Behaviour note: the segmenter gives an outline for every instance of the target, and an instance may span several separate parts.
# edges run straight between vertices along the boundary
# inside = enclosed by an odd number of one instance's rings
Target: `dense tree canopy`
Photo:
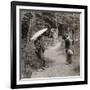
[[[66,31],[64,32],[67,32],[68,30],[66,30],[69,26],[69,30],[70,31],[71,29],[73,33],[74,32],[78,31],[79,33],[79,24],[80,26],[79,18],[79,14],[77,13],[73,13],[59,12],[41,11],[21,11],[24,12],[23,17],[21,20],[23,22],[21,23],[22,29],[21,27],[22,31],[21,29],[22,33],[22,39],[26,38],[28,37],[28,33],[30,34],[29,37],[33,36],[32,35],[32,33],[34,33],[41,29],[45,27],[48,27],[48,29],[54,28],[58,28],[59,32],[60,31],[62,27],[63,30],[63,32],[65,28]]]

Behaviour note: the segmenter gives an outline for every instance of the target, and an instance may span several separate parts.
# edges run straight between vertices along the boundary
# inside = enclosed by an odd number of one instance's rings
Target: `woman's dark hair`
[[[62,39],[64,39],[65,41],[66,37],[65,35],[64,35],[62,35]]]

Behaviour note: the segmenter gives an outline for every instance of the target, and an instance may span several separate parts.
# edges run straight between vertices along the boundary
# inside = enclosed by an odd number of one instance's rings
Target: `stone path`
[[[45,58],[47,58],[47,59],[49,63],[48,62],[49,66],[50,67],[45,68],[45,70],[37,72],[38,71],[34,72],[33,71],[32,78],[38,78],[43,77],[41,78],[46,77],[57,77],[72,76],[76,76],[79,74],[77,73],[73,70],[73,65],[75,64],[68,65],[64,64],[66,63],[65,60],[66,58],[64,53],[62,52],[65,50],[61,49],[61,42],[60,42],[58,43],[54,46],[48,47],[49,48],[45,51],[44,55],[45,53]]]

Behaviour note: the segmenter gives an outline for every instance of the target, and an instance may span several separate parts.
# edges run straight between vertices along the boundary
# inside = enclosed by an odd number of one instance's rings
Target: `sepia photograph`
[[[21,9],[20,12],[20,77],[21,79],[28,78],[38,78],[53,77],[57,77],[74,76],[79,76],[80,74],[80,13],[72,12],[65,12],[45,11],[31,10],[27,10]]]
[[[85,55],[86,50],[83,48],[86,46],[85,43],[87,40],[85,42],[85,36],[84,29],[86,28],[86,24],[85,23],[87,18],[85,18],[86,12],[85,10],[88,9],[84,6],[80,6],[80,7],[76,5],[76,7],[72,5],[62,5],[60,6],[58,3],[56,7],[55,5],[57,4],[41,4],[37,3],[38,4],[32,3],[26,3],[24,7],[24,2],[20,3],[21,2],[14,2],[12,5],[13,9],[12,10],[13,14],[13,20],[17,20],[15,22],[15,28],[13,25],[13,34],[17,35],[14,37],[16,45],[15,58],[15,62],[13,59],[13,71],[14,69],[16,73],[12,72],[16,75],[14,79],[14,74],[12,80],[16,80],[15,84],[11,84],[13,85],[17,85],[17,87],[30,87],[27,85],[31,85],[33,88],[33,85],[42,84],[47,86],[50,85],[50,86],[54,85],[64,85],[65,82],[65,85],[71,85],[73,81],[74,82],[78,84],[81,84],[86,82],[86,74],[83,73],[87,73],[85,64],[86,66],[87,61],[84,60],[86,56]],[[14,18],[14,12],[13,10],[15,10],[16,15]]]

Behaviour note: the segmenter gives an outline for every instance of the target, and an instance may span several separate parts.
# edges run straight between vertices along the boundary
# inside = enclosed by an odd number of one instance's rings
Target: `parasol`
[[[43,28],[45,29],[40,30],[34,34],[31,38],[31,40],[35,40],[45,32],[47,31],[47,28]]]

